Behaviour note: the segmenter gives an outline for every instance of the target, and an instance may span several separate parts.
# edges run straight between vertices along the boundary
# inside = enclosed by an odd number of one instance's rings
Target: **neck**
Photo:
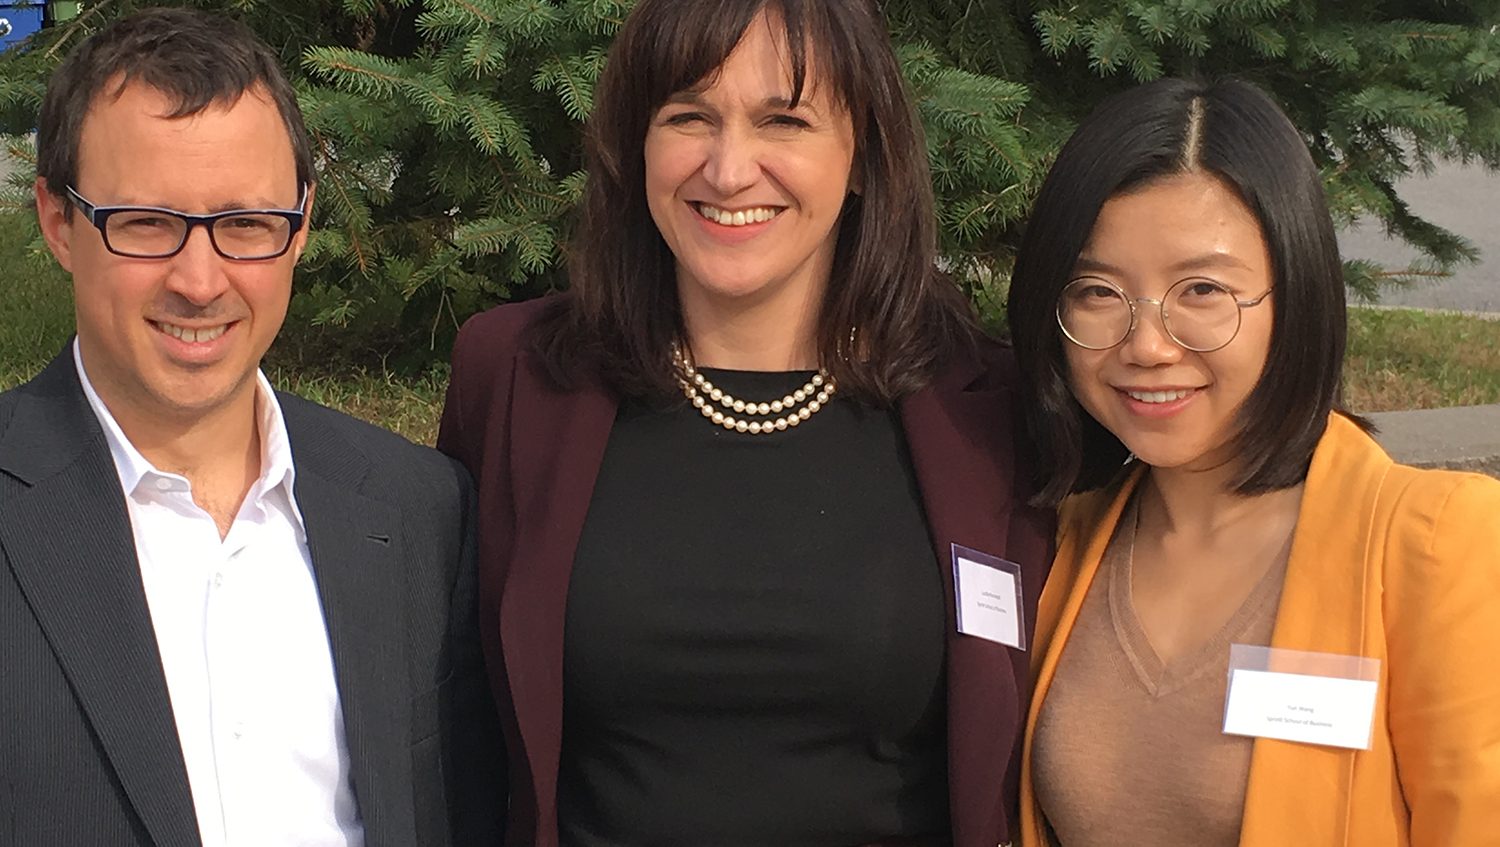
[[[95,389],[129,443],[156,468],[186,477],[193,486],[194,499],[220,522],[222,531],[261,472],[261,435],[258,424],[256,384],[253,380],[236,391],[234,398],[204,413],[163,414],[139,408],[114,394],[111,386],[95,384]]]
[[[1300,484],[1287,489],[1246,496],[1234,493],[1228,486],[1231,469],[1219,468],[1209,471],[1151,468],[1143,484],[1141,503],[1141,521],[1162,534],[1188,535],[1209,538],[1244,528],[1251,528],[1268,533],[1284,531],[1288,534],[1295,525],[1303,489]]]
[[[737,370],[758,371],[810,370],[819,367],[817,328],[823,287],[808,287],[803,291],[772,292],[768,295],[731,298],[715,296],[699,286],[683,286],[679,290],[687,346],[696,365]]]
[[[178,420],[153,419],[147,427],[116,416],[122,431],[140,453],[157,468],[185,474],[191,479],[198,475],[222,476],[227,471],[247,466],[253,470],[244,485],[245,490],[258,474],[260,461],[259,450],[260,440],[255,407],[255,396],[253,391],[227,409],[217,410],[209,416]]]

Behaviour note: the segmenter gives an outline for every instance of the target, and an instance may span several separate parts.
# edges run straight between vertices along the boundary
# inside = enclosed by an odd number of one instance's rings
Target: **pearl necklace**
[[[777,400],[766,402],[756,402],[734,397],[713,384],[688,361],[678,345],[673,343],[672,352],[678,382],[685,395],[705,419],[728,430],[756,435],[784,431],[798,426],[826,406],[836,390],[836,383],[826,369],[821,369],[803,386]],[[736,413],[759,416],[780,415],[774,419],[762,421],[735,417]]]

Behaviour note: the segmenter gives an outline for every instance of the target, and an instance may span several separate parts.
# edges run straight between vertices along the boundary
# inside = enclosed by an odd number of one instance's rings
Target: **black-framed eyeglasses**
[[[1273,286],[1252,299],[1240,300],[1225,284],[1206,278],[1187,278],[1174,283],[1161,299],[1130,296],[1110,280],[1085,275],[1073,280],[1062,291],[1056,307],[1057,320],[1066,337],[1073,343],[1090,350],[1105,350],[1119,345],[1135,330],[1138,318],[1136,303],[1157,305],[1165,331],[1181,347],[1194,352],[1212,352],[1229,344],[1239,333],[1243,309],[1259,305],[1273,290]]]
[[[98,206],[85,199],[72,185],[65,188],[68,198],[100,232],[106,247],[111,253],[132,258],[154,259],[169,258],[182,250],[192,229],[200,225],[206,227],[214,250],[224,258],[242,261],[266,260],[283,256],[290,247],[293,237],[303,227],[308,186],[301,186],[297,209],[237,209],[206,215],[193,215],[166,208],[141,206]]]

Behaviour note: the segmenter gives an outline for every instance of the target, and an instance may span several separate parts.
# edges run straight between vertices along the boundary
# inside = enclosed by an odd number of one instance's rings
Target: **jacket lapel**
[[[0,469],[28,486],[0,510],[0,544],[125,793],[155,844],[167,847],[199,844],[196,818],[119,480],[103,435],[77,381],[71,352],[63,353],[27,387],[0,442]]]
[[[351,777],[368,843],[373,847],[404,845],[415,842],[409,741],[411,721],[403,591],[401,520],[393,507],[364,496],[359,489],[369,467],[366,457],[339,439],[336,432],[309,416],[298,398],[280,395],[295,464],[297,502],[306,526],[308,547],[329,637],[351,770]]]
[[[1046,538],[1031,532],[1010,532],[1022,520],[1041,527],[1048,524],[1018,500],[1025,469],[1017,468],[1015,402],[1009,389],[970,384],[985,372],[977,362],[970,362],[947,372],[902,403],[901,414],[944,585],[949,622],[947,652],[949,780],[954,844],[992,844],[1015,824],[1014,812],[1004,801],[1014,794],[1020,748],[1016,741],[1027,678],[1026,653],[956,631],[951,545],[955,543],[1017,562],[1023,569],[1022,591],[1028,640],[1040,589],[1051,560]]]
[[[1144,466],[1137,466],[1112,497],[1108,489],[1072,497],[1064,503],[1060,517],[1060,539],[1054,567],[1038,604],[1036,638],[1030,661],[1034,683],[1026,721],[1022,770],[1020,833],[1025,843],[1048,844],[1044,821],[1037,808],[1032,777],[1032,744],[1039,713],[1057,669],[1063,649],[1080,613],[1082,605],[1125,507],[1143,475]]]
[[[1381,486],[1394,463],[1349,421],[1335,413],[1314,455],[1306,484],[1271,645],[1276,648],[1368,657],[1366,638],[1368,548]],[[1301,843],[1339,845],[1346,843],[1356,751],[1260,738],[1254,744],[1240,844],[1246,847],[1272,847],[1293,839]],[[1287,784],[1305,786],[1301,791],[1287,791]],[[1383,731],[1379,715],[1374,732]],[[1382,688],[1387,669],[1382,667]]]
[[[534,809],[538,847],[550,847],[556,842],[555,801],[562,735],[564,609],[573,561],[619,402],[597,381],[565,390],[555,384],[530,354],[523,354],[514,371],[512,397],[527,399],[511,408],[510,459],[517,531],[500,604],[500,638],[518,729],[540,807]]]

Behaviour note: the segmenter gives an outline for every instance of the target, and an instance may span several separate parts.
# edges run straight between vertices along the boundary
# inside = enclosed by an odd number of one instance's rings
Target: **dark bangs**
[[[642,80],[645,96],[659,106],[673,93],[714,84],[719,69],[742,39],[755,17],[765,10],[773,24],[781,24],[793,78],[792,103],[801,100],[807,81],[808,31],[812,24],[807,8],[812,5],[801,0],[765,0],[737,3],[681,1],[681,8],[672,8],[673,16],[702,21],[702,27],[664,25],[655,29],[645,51],[637,57],[643,59]],[[819,32],[812,35],[812,42],[823,44],[827,34]]]

